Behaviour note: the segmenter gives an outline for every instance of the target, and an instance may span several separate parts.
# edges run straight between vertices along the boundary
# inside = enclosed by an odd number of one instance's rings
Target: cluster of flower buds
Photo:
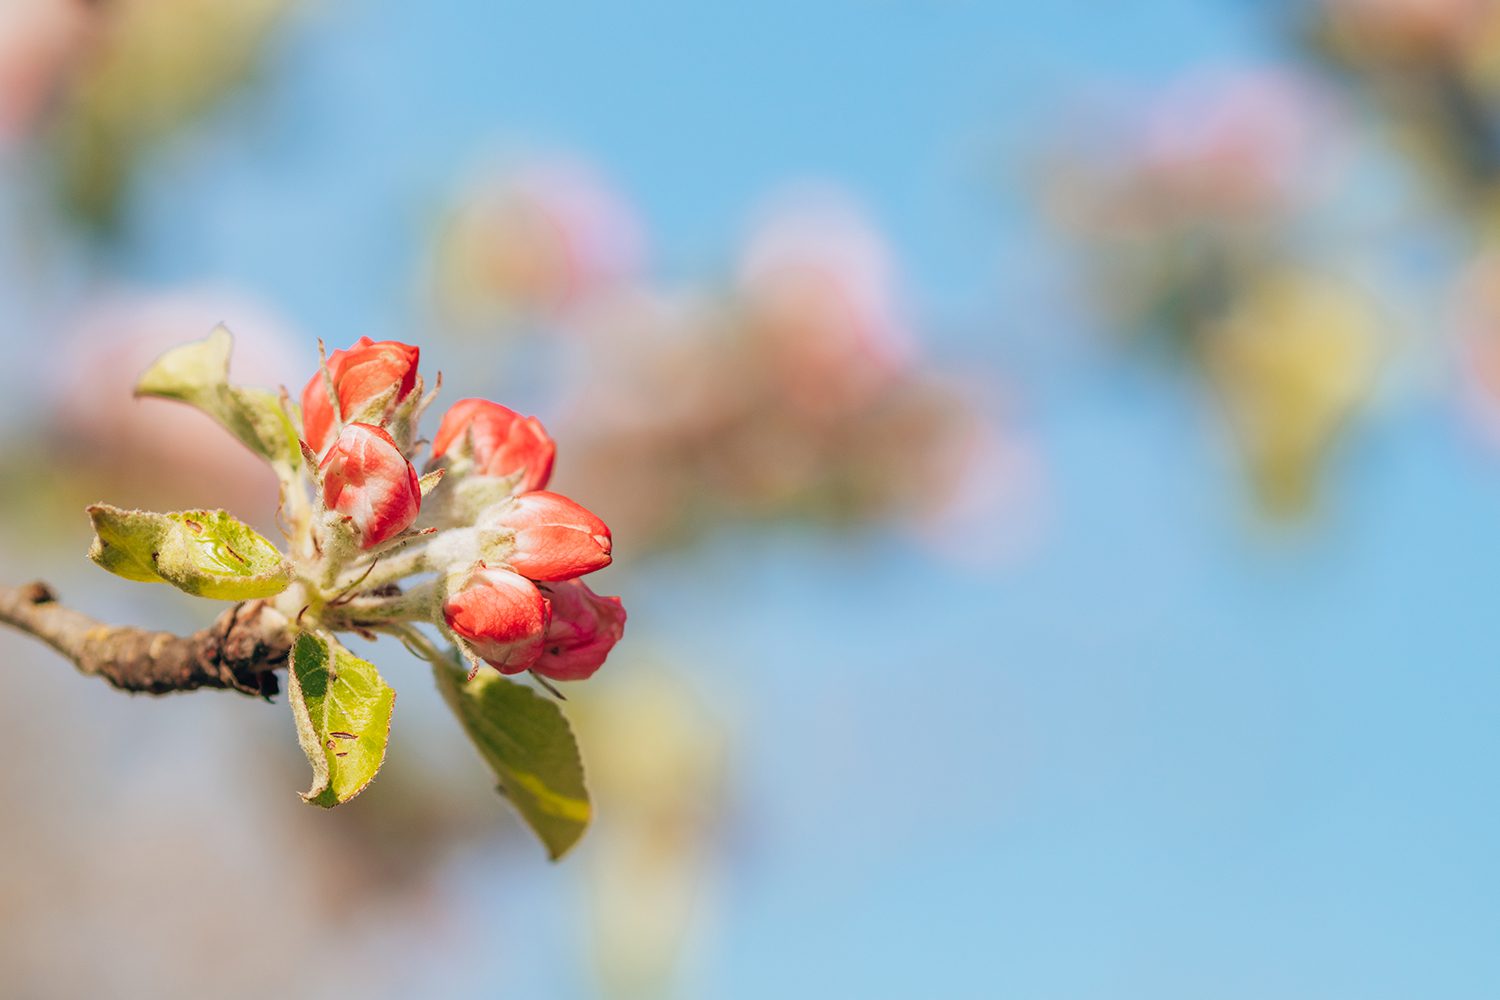
[[[554,464],[555,445],[539,421],[484,399],[462,399],[445,414],[433,440],[430,470],[420,477],[412,463],[418,419],[432,396],[424,396],[416,346],[365,339],[330,355],[302,392],[303,442],[309,463],[317,468],[319,507],[312,539],[331,606],[348,609],[352,624],[374,620],[431,620],[477,666],[481,659],[507,674],[526,672],[555,680],[580,680],[596,672],[623,631],[625,613],[619,598],[597,596],[580,578],[611,562],[611,535],[604,521],[570,499],[544,489]],[[381,590],[415,573],[436,573],[437,579],[402,595],[386,596]]]
[[[590,808],[579,756],[567,720],[552,700],[502,675],[523,673],[560,698],[551,681],[583,680],[597,671],[623,633],[625,613],[618,598],[598,596],[580,578],[611,563],[611,531],[599,518],[564,496],[545,490],[554,463],[555,445],[539,422],[486,400],[463,400],[442,418],[425,475],[412,462],[423,445],[417,425],[437,392],[425,393],[416,346],[366,339],[326,357],[304,387],[299,406],[289,394],[230,382],[231,335],[221,326],[202,340],[171,348],[139,376],[134,395],[186,403],[210,418],[268,464],[279,485],[278,519],[287,544],[280,547],[225,509],[194,509],[160,512],[96,503],[86,508],[95,530],[88,557],[103,569],[130,581],[166,584],[198,597],[252,605],[267,644],[286,642],[286,697],[313,776],[303,800],[328,809],[350,800],[372,782],[385,757],[396,693],[374,665],[343,646],[339,633],[394,637],[431,666],[440,693],[513,804],[555,859],[571,848],[589,824]],[[273,694],[279,685],[269,670],[234,684],[248,694]],[[441,649],[426,629],[435,627],[453,648]]]

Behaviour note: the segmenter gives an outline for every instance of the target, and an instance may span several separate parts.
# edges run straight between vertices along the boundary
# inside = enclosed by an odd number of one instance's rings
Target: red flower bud
[[[379,427],[361,423],[352,423],[345,426],[320,464],[323,499],[327,508],[350,517],[361,536],[361,547],[369,548],[402,532],[414,522],[420,509],[421,495],[417,474],[388,433]]]
[[[448,598],[442,609],[448,627],[467,642],[479,656],[505,674],[520,673],[530,668],[541,654],[550,614],[548,603],[532,582],[512,572],[482,566],[473,572],[462,588]]]
[[[611,560],[611,537],[609,529],[596,515],[564,496],[546,491],[536,491],[517,496],[495,519],[495,525],[515,531],[515,548],[506,560],[515,571],[535,580],[552,581],[567,580],[607,566]]]
[[[433,440],[433,457],[437,458],[468,441],[473,461],[479,474],[500,477],[523,474],[517,492],[529,492],[543,487],[550,476],[555,456],[555,444],[536,417],[525,417],[499,404],[481,399],[465,399],[454,404],[444,416]]]
[[[414,389],[420,348],[393,341],[373,342],[367,337],[361,337],[350,349],[334,351],[327,361],[328,374],[339,401],[339,409],[346,422],[357,418],[364,407],[395,388],[394,402],[405,399]],[[332,439],[336,429],[336,417],[325,376],[320,369],[309,381],[302,394],[304,438],[314,452],[320,454]]]
[[[536,673],[556,680],[567,681],[587,679],[602,665],[610,651],[622,636],[626,617],[620,598],[596,595],[581,579],[542,585],[543,594],[549,599],[551,620],[545,634],[542,654],[530,668]]]

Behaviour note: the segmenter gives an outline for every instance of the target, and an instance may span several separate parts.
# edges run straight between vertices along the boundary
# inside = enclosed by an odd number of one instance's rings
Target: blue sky
[[[866,201],[901,249],[920,295],[947,316],[986,304],[1004,292],[1002,267],[1024,262],[1027,235],[1015,229],[1028,214],[1018,159],[1076,83],[1161,78],[1180,64],[1247,55],[1249,17],[1233,4],[865,2],[709,7],[684,3],[536,5],[445,0],[421,5],[331,0],[311,12],[274,64],[272,89],[246,99],[245,114],[198,131],[161,165],[142,199],[146,238],[130,265],[157,279],[211,273],[273,285],[298,320],[361,330],[393,321],[389,291],[404,289],[430,213],[458,177],[485,155],[518,147],[575,149],[599,163],[641,207],[653,234],[659,272],[672,280],[711,277],[726,263],[747,216],[767,196],[790,181],[832,179]]]

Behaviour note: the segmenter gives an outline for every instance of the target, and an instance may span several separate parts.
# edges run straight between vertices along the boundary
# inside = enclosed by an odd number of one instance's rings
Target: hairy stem
[[[431,620],[436,603],[438,590],[435,582],[426,582],[406,592],[387,597],[362,597],[337,603],[329,603],[320,615],[334,627],[369,627],[397,622]]]
[[[387,554],[383,554],[353,563],[353,567],[338,584],[345,588],[358,584],[361,590],[376,590],[383,586],[398,582],[407,576],[428,570],[426,548],[424,539],[410,541],[403,547]]]
[[[59,603],[52,589],[42,582],[18,586],[0,586],[0,622],[45,642],[69,660],[85,675],[99,676],[119,689],[156,695],[206,688],[224,689],[269,698],[279,690],[275,671],[286,664],[292,638],[286,617],[261,600],[242,602],[225,610],[211,626],[186,636],[125,626],[110,626]]]

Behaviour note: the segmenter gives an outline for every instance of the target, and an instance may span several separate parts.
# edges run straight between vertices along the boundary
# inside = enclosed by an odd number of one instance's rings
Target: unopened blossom
[[[568,580],[605,567],[610,563],[612,543],[609,527],[594,514],[565,496],[545,491],[534,491],[517,497],[494,517],[494,525],[515,532],[514,548],[506,559],[511,568],[533,580],[550,581]]]
[[[475,654],[505,674],[520,673],[532,667],[541,655],[550,617],[549,603],[530,580],[513,572],[481,565],[444,603],[442,611],[447,627],[468,644]]]
[[[623,635],[626,613],[619,597],[597,595],[580,579],[540,585],[542,592],[549,602],[551,619],[546,631],[541,655],[531,668],[535,673],[560,681],[582,680],[591,676],[604,662],[610,651]]]
[[[319,466],[324,506],[349,518],[360,535],[361,548],[369,548],[400,534],[414,522],[420,510],[421,494],[417,473],[389,434],[381,428],[365,423],[351,423],[344,427]]]
[[[321,369],[310,379],[302,393],[304,439],[318,455],[336,435],[339,414],[346,421],[370,418],[364,411],[382,401],[392,405],[405,399],[415,388],[420,348],[393,341],[374,342],[363,336],[350,349],[334,351],[327,361],[327,376]],[[339,401],[338,414],[334,410],[329,384]]]
[[[555,457],[555,444],[536,417],[526,417],[499,404],[481,399],[465,399],[454,404],[443,417],[432,443],[433,457],[439,458],[451,452],[466,455],[472,462],[477,474],[498,477],[520,476],[518,492],[528,492],[542,488],[550,477]]]

